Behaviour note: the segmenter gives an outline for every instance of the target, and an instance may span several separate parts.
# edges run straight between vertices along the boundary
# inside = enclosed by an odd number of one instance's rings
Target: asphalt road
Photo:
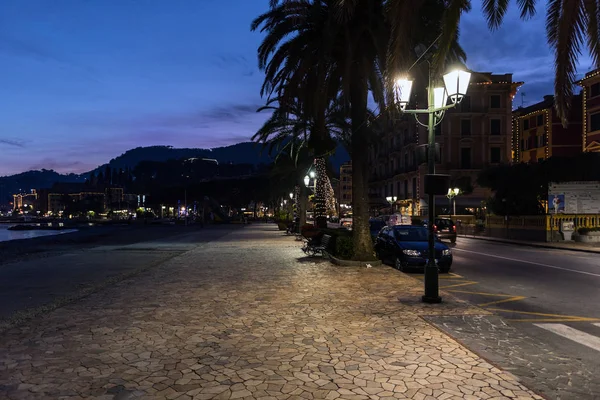
[[[511,371],[533,389],[552,399],[600,399],[600,291],[600,254],[519,246],[473,239],[459,238],[453,249],[454,259],[452,275],[441,276],[440,287],[458,298],[471,301],[494,314],[490,316],[430,318],[438,326],[482,355]]]

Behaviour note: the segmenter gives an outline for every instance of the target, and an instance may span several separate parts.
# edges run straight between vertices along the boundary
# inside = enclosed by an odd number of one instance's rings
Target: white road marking
[[[530,261],[522,260],[501,256],[483,253],[461,249],[454,248],[453,251],[466,252],[495,258],[524,263],[555,269],[573,272],[593,276],[600,277],[600,274],[593,273],[589,272],[576,270],[555,266]]]
[[[575,329],[565,325],[561,324],[543,323],[545,324],[533,324],[536,326],[549,331],[595,350],[600,351],[600,338],[581,331]]]

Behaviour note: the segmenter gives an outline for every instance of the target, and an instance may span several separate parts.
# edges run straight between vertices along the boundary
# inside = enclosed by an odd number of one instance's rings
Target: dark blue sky
[[[267,9],[268,0],[86,0],[3,0],[0,18],[0,176],[31,169],[51,168],[61,172],[80,172],[89,170],[133,147],[159,144],[180,147],[215,147],[248,140],[267,116],[254,112],[262,103],[258,93],[263,76],[256,67],[256,50],[262,35],[248,31],[251,19]],[[514,7],[502,29],[493,33],[489,32],[481,15],[479,1],[475,0],[474,10],[462,21],[461,42],[469,55],[468,64],[471,69],[501,73],[513,72],[515,80],[525,81],[526,104],[531,104],[552,91],[553,61],[545,41],[543,9],[533,21],[521,22]],[[583,57],[580,72],[585,72],[591,64],[588,57]]]

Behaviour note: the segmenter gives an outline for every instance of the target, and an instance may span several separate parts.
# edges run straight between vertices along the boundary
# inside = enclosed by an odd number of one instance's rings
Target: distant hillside
[[[46,170],[44,169],[40,171],[30,171],[10,176],[0,177],[0,205],[8,200],[12,201],[12,194],[17,193],[20,191],[28,191],[33,188],[38,189],[47,188],[51,187],[54,183],[61,182],[67,182],[71,183],[76,182],[84,182],[86,176],[74,174],[60,174],[52,170]]]
[[[156,161],[160,162],[174,159],[189,158],[207,158],[216,159],[219,163],[250,164],[258,165],[262,163],[269,164],[273,162],[267,151],[261,151],[262,146],[251,142],[244,142],[234,145],[212,149],[186,148],[174,148],[170,146],[160,146],[140,147],[129,150],[92,171],[78,175],[74,174],[60,174],[52,170],[30,171],[10,176],[0,177],[0,204],[8,200],[13,193],[17,193],[19,190],[28,191],[32,188],[41,189],[50,187],[57,182],[83,182],[93,172],[103,171],[108,166],[115,169],[135,168],[140,161]],[[334,156],[329,159],[335,171],[339,171],[340,165],[350,159],[347,152],[340,145]]]
[[[209,158],[218,160],[221,163],[233,163],[238,164],[247,163],[256,165],[262,163],[268,164],[274,161],[266,154],[261,154],[261,147],[251,142],[245,142],[229,146],[212,149],[188,148],[174,148],[171,146],[160,146],[140,147],[129,150],[121,155],[111,160],[106,164],[99,166],[97,170],[103,169],[107,166],[114,168],[134,168],[140,161],[166,161],[171,159],[192,158]]]

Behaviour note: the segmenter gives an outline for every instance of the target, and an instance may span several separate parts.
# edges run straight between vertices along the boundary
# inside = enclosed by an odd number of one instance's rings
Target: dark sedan
[[[427,228],[420,226],[399,225],[397,226],[383,228],[377,237],[375,248],[378,257],[384,262],[392,263],[398,270],[405,271],[411,269],[424,269],[428,262],[428,233]],[[440,241],[436,239],[435,248],[435,260],[440,272],[446,273],[450,270],[452,263],[452,253],[448,246]]]

